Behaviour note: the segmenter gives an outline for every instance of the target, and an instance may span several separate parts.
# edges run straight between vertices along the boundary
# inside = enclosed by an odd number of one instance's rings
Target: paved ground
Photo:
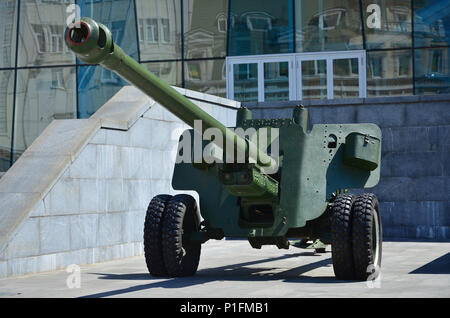
[[[211,241],[203,246],[199,270],[195,276],[189,278],[167,279],[155,279],[148,275],[143,256],[93,265],[81,266],[80,281],[80,288],[68,288],[66,281],[70,274],[63,270],[59,271],[0,280],[0,297],[158,297],[162,298],[171,297],[193,298],[202,297],[243,297],[248,298],[269,297],[450,297],[450,243],[400,242],[384,242],[381,279],[373,285],[363,282],[340,281],[335,279],[329,250],[326,254],[315,254],[308,250],[293,248],[282,250],[269,246],[264,247],[260,250],[251,249],[247,241]]]

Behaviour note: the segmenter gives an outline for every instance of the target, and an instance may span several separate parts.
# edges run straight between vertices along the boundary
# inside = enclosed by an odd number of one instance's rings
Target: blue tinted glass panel
[[[14,135],[14,160],[28,148],[31,144],[52,121],[56,119],[71,119],[76,118],[75,87],[75,67],[66,67],[62,68],[48,68],[26,69],[18,70],[16,100],[15,118]]]
[[[16,39],[17,19],[17,15],[16,11],[17,5],[17,0],[6,0],[0,1],[0,64],[0,68],[9,67],[13,67],[15,64]]]
[[[81,9],[81,16],[85,16],[90,17],[107,26],[110,30],[112,32],[115,43],[121,47],[127,54],[137,60],[138,58],[137,41],[134,6],[134,1],[132,0],[97,1],[89,0],[78,0],[77,3]]]
[[[262,54],[293,53],[293,17],[292,6],[293,2],[290,0],[280,0],[276,1],[270,0],[249,0],[245,1],[233,0],[231,2],[231,30],[229,48],[229,55],[245,55]]]
[[[450,93],[450,72],[449,68],[450,54],[450,48],[433,48],[431,49],[425,49],[415,50],[415,94],[421,95],[422,94],[435,94]]]
[[[93,114],[127,83],[124,80],[114,73],[101,66],[88,65],[90,66],[79,66],[78,71],[78,118],[88,118]]]
[[[14,80],[14,71],[10,70],[5,71],[0,71],[0,173],[5,171],[10,167],[11,149],[12,123],[13,102]]]
[[[425,0],[423,1],[414,1],[414,33],[415,47],[434,46],[446,46],[450,44],[450,2],[443,0]]]

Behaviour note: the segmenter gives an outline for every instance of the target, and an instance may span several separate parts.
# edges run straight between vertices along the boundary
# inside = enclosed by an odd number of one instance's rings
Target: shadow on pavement
[[[410,272],[409,274],[450,274],[450,253],[448,253],[444,255]]]
[[[332,261],[330,257],[324,258],[313,252],[303,252],[305,253],[288,254],[278,257],[228,265],[214,268],[207,268],[199,270],[196,275],[190,277],[172,278],[155,278],[146,273],[122,274],[94,273],[90,273],[96,275],[102,275],[99,279],[122,280],[145,280],[154,281],[147,284],[138,285],[116,290],[93,294],[81,297],[84,298],[95,298],[113,296],[154,288],[180,288],[198,285],[216,281],[257,281],[280,280],[292,283],[327,283],[331,284],[342,283],[351,283],[354,281],[346,281],[338,280],[333,276],[326,277],[322,276],[315,277],[302,275],[305,273],[318,268],[332,266]],[[285,271],[277,272],[278,267],[247,267],[254,265],[286,259],[299,257],[300,256],[312,256],[321,258],[318,261],[302,265]]]

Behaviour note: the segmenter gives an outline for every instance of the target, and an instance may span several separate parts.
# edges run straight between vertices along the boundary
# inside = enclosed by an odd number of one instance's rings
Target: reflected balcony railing
[[[403,33],[408,32],[412,32],[412,23],[410,22],[389,21],[386,21],[384,25],[384,29],[382,26],[382,31],[400,32]]]

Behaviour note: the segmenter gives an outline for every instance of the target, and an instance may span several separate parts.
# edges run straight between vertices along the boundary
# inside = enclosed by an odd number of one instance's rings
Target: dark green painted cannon
[[[295,107],[291,119],[252,119],[251,111],[243,107],[237,111],[236,129],[226,127],[124,53],[114,42],[110,30],[88,18],[82,18],[80,24],[69,27],[65,34],[66,43],[79,59],[87,63],[100,64],[119,75],[151,97],[193,128],[184,132],[180,139],[172,183],[175,190],[197,191],[199,198],[199,204],[191,195],[181,194],[174,196],[163,194],[154,197],[148,207],[144,229],[144,247],[147,266],[153,276],[191,276],[197,271],[202,243],[210,239],[235,238],[246,238],[254,249],[266,245],[276,245],[279,249],[291,246],[313,248],[317,252],[325,252],[326,244],[331,244],[334,272],[339,279],[374,279],[380,270],[382,241],[379,205],[376,196],[372,194],[350,195],[346,189],[374,187],[378,182],[380,175],[381,147],[381,132],[378,126],[371,124],[331,124],[315,125],[307,132],[308,111],[302,106]]]

